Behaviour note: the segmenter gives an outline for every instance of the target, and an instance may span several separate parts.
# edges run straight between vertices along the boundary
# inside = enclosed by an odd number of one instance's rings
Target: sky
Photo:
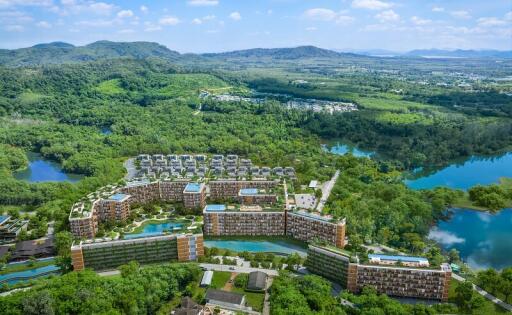
[[[324,48],[344,51],[378,49],[397,51],[437,48],[444,49],[487,49],[512,50],[512,0],[168,0],[164,1],[148,0],[0,0],[0,47],[9,49],[27,47],[40,43],[62,41],[77,45],[83,45],[99,40],[126,41],[148,41],[157,42],[179,52],[215,52],[262,47],[293,47],[303,45],[313,45]]]

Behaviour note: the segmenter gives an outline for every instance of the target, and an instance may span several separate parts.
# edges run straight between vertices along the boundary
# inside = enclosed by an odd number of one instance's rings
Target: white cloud
[[[342,15],[340,15],[336,18],[335,22],[338,24],[346,25],[351,23],[356,19],[350,16]]]
[[[481,26],[485,27],[500,26],[505,25],[508,23],[504,20],[502,20],[495,17],[482,17],[477,20],[478,25]]]
[[[303,15],[305,18],[313,20],[330,21],[337,17],[337,13],[334,11],[329,9],[323,8],[314,8],[312,9],[306,10]]]
[[[459,11],[454,11],[450,12],[451,15],[456,18],[463,19],[470,19],[471,17],[470,13],[468,11],[462,10],[457,10]]]
[[[98,19],[96,20],[84,20],[73,23],[77,26],[94,27],[106,27],[114,25],[112,20],[106,20]]]
[[[323,8],[315,8],[307,10],[303,13],[303,17],[309,20],[318,21],[334,21],[339,24],[348,24],[352,22],[354,18],[350,16],[344,15],[345,11],[337,12],[329,9]]]
[[[159,24],[162,25],[176,25],[180,23],[180,21],[177,17],[171,16],[166,16],[159,19]]]
[[[318,30],[317,27],[308,27],[304,30],[309,31],[314,31]]]
[[[7,25],[14,25],[28,23],[33,21],[33,18],[25,12],[16,10],[12,11],[6,10],[4,11],[0,11],[0,24]]]
[[[145,22],[145,27],[144,31],[147,32],[153,32],[162,30],[162,27],[149,22]]]
[[[0,7],[19,6],[51,6],[52,4],[52,0],[0,0]]]
[[[272,9],[268,9],[270,10],[267,10],[267,15],[272,15],[273,14],[273,10]]]
[[[214,15],[209,15],[205,16],[201,19],[204,21],[208,21],[216,19],[216,16]]]
[[[121,29],[123,30],[119,30],[118,33],[121,34],[130,34],[136,32],[132,29]]]
[[[352,3],[352,7],[362,9],[377,10],[389,9],[393,5],[390,3],[378,0],[353,0]]]
[[[231,19],[237,21],[242,19],[240,18],[242,18],[240,13],[236,11],[234,12],[232,12],[229,16]]]
[[[199,25],[202,24],[202,20],[198,18],[194,18],[192,21],[192,25],[193,24]]]
[[[208,15],[201,18],[194,18],[192,21],[193,24],[199,25],[205,22],[210,21],[216,19],[216,16],[214,15]]]
[[[125,18],[134,16],[134,15],[133,11],[129,10],[122,10],[117,13],[117,17],[121,18]]]
[[[458,236],[450,232],[440,230],[436,227],[431,230],[428,235],[428,238],[433,240],[441,244],[446,246],[450,246],[455,244],[464,243],[465,239]]]
[[[89,11],[90,9],[93,13],[101,15],[109,15],[111,12],[115,7],[113,4],[110,4],[102,2],[95,2],[88,5]]]
[[[41,21],[37,23],[36,26],[42,28],[51,28],[51,24],[46,21]]]
[[[187,3],[192,6],[217,6],[219,3],[219,1],[217,0],[191,0],[187,1]]]
[[[411,22],[416,25],[426,25],[431,23],[432,21],[433,20],[425,19],[415,16],[414,16],[412,17],[411,18]]]
[[[512,20],[512,11],[509,11],[509,12],[505,14],[505,19],[508,20]]]
[[[7,25],[4,29],[9,32],[22,32],[24,29],[25,28],[21,25]]]
[[[139,8],[142,13],[148,13],[149,10],[148,7],[144,6],[146,5],[141,5],[140,8]]]
[[[442,7],[440,7],[434,6],[432,9],[433,12],[444,12],[445,9]]]
[[[394,22],[400,20],[400,16],[392,10],[385,10],[387,11],[383,11],[375,15],[375,18],[379,20],[381,23],[390,22]]]

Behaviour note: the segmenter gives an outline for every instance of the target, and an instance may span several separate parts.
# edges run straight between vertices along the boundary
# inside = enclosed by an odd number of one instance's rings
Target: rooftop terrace
[[[407,256],[397,255],[393,255],[373,254],[369,254],[368,257],[370,259],[379,259],[385,261],[398,261],[416,263],[428,263],[428,259],[423,257]]]
[[[240,195],[244,196],[251,195],[257,195],[259,194],[258,189],[254,188],[245,188],[240,190]]]
[[[188,183],[185,188],[184,191],[184,192],[189,193],[199,193],[201,191],[202,185],[201,183]]]
[[[203,209],[207,212],[221,212],[226,210],[226,206],[221,204],[212,204],[210,205],[206,205],[205,209]]]
[[[118,193],[113,195],[108,198],[110,200],[117,201],[119,201],[117,202],[122,201],[126,199],[129,198],[129,195]]]

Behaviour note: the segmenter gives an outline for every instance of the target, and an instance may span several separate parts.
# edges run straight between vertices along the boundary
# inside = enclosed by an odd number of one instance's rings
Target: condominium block
[[[259,180],[246,181],[242,180],[215,180],[209,182],[210,193],[210,197],[214,199],[231,198],[237,198],[241,189],[249,189],[247,188],[268,190],[276,187],[279,183],[279,181]]]
[[[195,260],[204,254],[202,235],[186,234],[188,235],[168,235],[126,240],[119,240],[100,242],[86,241],[88,242],[81,242],[71,247],[71,252],[72,264],[75,270],[82,270],[85,268],[91,268],[95,270],[106,270],[116,268],[131,261],[136,261],[142,264],[156,263],[178,261],[188,261]]]
[[[297,211],[293,212],[287,212],[286,223],[286,234],[292,237],[300,240],[309,242],[312,241],[323,241],[341,248],[345,247],[345,227],[346,223],[344,219],[337,221],[328,216],[323,216],[302,211]]]
[[[160,194],[160,199],[165,201],[178,202],[183,201],[183,192],[189,181],[183,180],[163,180],[159,182]]]
[[[110,220],[115,221],[119,221],[123,222],[127,220],[130,214],[130,207],[129,200],[132,196],[124,194],[118,193],[113,195],[106,199],[101,199],[96,202],[94,211],[95,211],[100,221],[106,221]]]
[[[264,190],[260,190],[256,188],[245,188],[240,190],[238,196],[238,200],[241,204],[248,205],[274,204],[277,202],[277,196],[274,194],[267,194]]]
[[[195,208],[201,209],[205,207],[206,203],[206,187],[204,183],[188,183],[183,191],[183,201],[185,208],[190,209],[197,209]]]
[[[285,216],[283,211],[233,211],[227,210],[224,205],[208,205],[204,208],[203,215],[204,224],[203,227],[203,232],[205,235],[218,236],[241,235],[267,235],[280,236],[285,234]]]
[[[358,258],[350,257],[348,253],[333,247],[309,245],[307,258],[305,264],[309,271],[329,279],[338,283],[351,292],[357,293],[367,286],[375,288],[377,292],[386,294],[391,296],[441,300],[446,301],[448,297],[448,291],[451,279],[451,270],[448,264],[443,264],[438,268],[413,268],[400,265],[382,265],[369,263],[365,264],[359,262]],[[415,257],[401,256],[400,261],[410,260],[423,261],[422,257]]]
[[[98,224],[96,215],[93,210],[95,203],[87,202],[79,202],[74,204],[71,211],[69,216],[69,220],[71,232],[75,238],[93,238],[98,230]]]
[[[131,196],[130,201],[131,204],[136,203],[147,203],[161,199],[160,198],[160,188],[158,180],[153,182],[147,179],[145,180],[135,181],[129,182],[123,187],[119,189],[119,192],[126,194]]]

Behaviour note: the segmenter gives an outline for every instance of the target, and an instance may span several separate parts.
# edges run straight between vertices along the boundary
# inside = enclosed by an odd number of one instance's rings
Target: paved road
[[[200,266],[209,270],[220,271],[232,272],[241,273],[249,273],[255,271],[260,271],[265,273],[270,276],[275,276],[279,275],[277,270],[269,269],[258,268],[246,267],[235,266],[223,265],[215,264],[201,263]]]
[[[473,284],[473,289],[483,296],[487,299],[500,306],[510,312],[512,312],[512,305],[509,304],[504,302],[496,297],[490,294],[481,288]],[[463,282],[467,281],[466,280],[466,279],[456,274],[452,273],[452,277],[457,280]]]
[[[317,206],[317,211],[320,212],[322,211],[324,206],[327,201],[334,186],[338,177],[339,177],[340,172],[341,171],[337,170],[331,179],[322,186],[322,196]]]
[[[123,164],[127,171],[127,173],[125,177],[126,180],[130,180],[136,177],[137,173],[136,166],[135,168],[134,158],[129,158]]]

